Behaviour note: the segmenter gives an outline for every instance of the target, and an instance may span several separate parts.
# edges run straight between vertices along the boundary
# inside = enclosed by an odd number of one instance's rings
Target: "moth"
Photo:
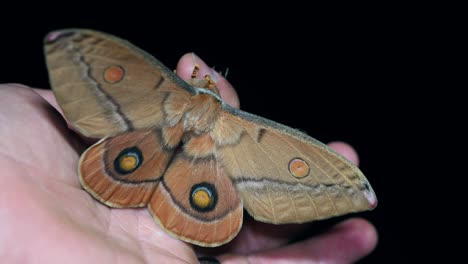
[[[82,154],[77,168],[81,184],[88,193],[107,206],[118,208],[147,207],[156,222],[172,236],[200,246],[213,247],[227,243],[237,235],[242,225],[244,207],[255,220],[274,224],[301,223],[376,208],[377,199],[371,186],[361,171],[345,158],[317,140],[299,131],[272,121],[234,108],[224,103],[214,82],[209,78],[193,78],[185,82],[150,55],[126,41],[104,33],[90,30],[71,29],[52,32],[45,39],[45,53],[51,85],[58,103],[69,122],[84,136],[101,139]]]

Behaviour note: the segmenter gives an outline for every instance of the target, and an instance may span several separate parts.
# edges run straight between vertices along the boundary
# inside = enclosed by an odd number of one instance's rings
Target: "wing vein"
[[[303,156],[306,156],[303,152],[298,149],[292,144],[287,140],[285,139],[283,135],[276,132],[276,131],[272,131],[291,147],[294,149]],[[334,209],[336,215],[338,212],[338,211],[326,187],[326,186],[324,187],[325,193],[326,195]],[[331,179],[328,175],[323,169],[318,166],[315,167],[319,168],[322,171],[327,178]],[[317,153],[314,148],[312,148],[313,151]],[[325,158],[319,154],[321,153],[318,153],[322,158],[323,159]],[[337,169],[334,166],[335,170]],[[329,163],[331,162],[326,161]],[[332,180],[334,183],[333,179]]]

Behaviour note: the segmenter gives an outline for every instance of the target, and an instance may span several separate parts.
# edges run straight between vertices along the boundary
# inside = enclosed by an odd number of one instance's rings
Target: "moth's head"
[[[219,97],[220,95],[219,91],[214,80],[212,79],[210,75],[206,75],[203,79],[193,78],[188,80],[187,83],[194,87],[198,89],[202,88],[203,89],[210,91]]]

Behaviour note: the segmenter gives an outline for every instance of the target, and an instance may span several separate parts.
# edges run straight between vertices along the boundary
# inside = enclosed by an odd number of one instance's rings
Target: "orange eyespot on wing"
[[[217,161],[212,157],[199,158],[199,159],[188,156],[182,151],[174,159],[163,178],[162,182],[156,190],[148,206],[150,211],[157,222],[172,235],[185,241],[202,246],[213,247],[229,242],[239,231],[242,225],[242,216],[243,212],[242,205],[231,181]]]
[[[295,158],[291,160],[289,164],[289,171],[293,176],[297,178],[301,178],[306,177],[309,173],[309,165],[303,160],[299,158]]]
[[[62,109],[68,121],[83,135],[94,138],[102,138],[108,136],[114,136],[127,131],[138,129],[161,128],[167,125],[163,112],[165,98],[171,94],[177,94],[178,98],[187,98],[196,93],[195,89],[182,80],[170,70],[154,58],[145,52],[125,41],[101,32],[89,30],[70,29],[52,32],[46,37],[44,45],[50,82],[58,103]]]
[[[136,170],[143,162],[143,156],[139,148],[132,146],[121,151],[118,156],[114,160],[114,170],[120,174],[127,174],[132,172]]]
[[[198,211],[203,212],[207,212],[212,210],[216,207],[217,203],[218,197],[217,191],[215,186],[207,182],[202,182],[192,186],[190,193],[191,194],[190,199],[190,204],[192,208]]]
[[[230,140],[227,145],[221,137],[215,141],[220,147],[216,151],[217,155],[221,161],[226,172],[232,179],[247,211],[257,220],[276,224],[291,223],[301,223],[375,208],[377,199],[367,180],[357,167],[322,143],[298,131],[263,118],[234,109],[224,105],[224,110],[221,121],[215,124],[216,131],[223,131],[228,130],[223,126],[242,127],[242,132],[238,134],[237,140]]]
[[[130,132],[103,140],[90,147],[81,157],[79,168],[80,180],[84,188],[97,199],[106,204],[113,207],[138,207],[145,206],[149,201],[161,179],[169,163],[175,149],[165,147],[161,136],[161,132],[154,130],[149,130],[145,131],[140,131]]]
[[[125,74],[125,69],[124,71],[123,67],[116,65],[112,65],[105,69],[103,79],[107,82],[111,84],[115,84],[119,82],[123,79]]]

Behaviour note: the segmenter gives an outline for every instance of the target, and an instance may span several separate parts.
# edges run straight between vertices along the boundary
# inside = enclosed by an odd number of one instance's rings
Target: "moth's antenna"
[[[218,71],[217,72],[221,75],[222,75],[226,80],[229,72],[229,68],[227,67],[224,72],[222,70]],[[213,71],[216,71],[215,66],[212,67]]]

